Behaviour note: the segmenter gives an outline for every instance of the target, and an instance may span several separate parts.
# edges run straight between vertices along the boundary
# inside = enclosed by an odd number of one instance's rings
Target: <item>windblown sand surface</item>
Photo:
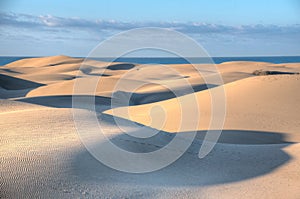
[[[161,66],[120,63],[109,64],[104,62],[89,60],[80,68],[83,60],[64,56],[26,59],[14,62],[0,67],[0,125],[1,129],[0,144],[0,198],[177,198],[299,198],[300,192],[300,91],[300,64],[296,63],[275,64],[260,62],[228,62],[216,65],[223,79],[226,98],[226,114],[224,129],[218,142],[212,152],[202,159],[198,159],[198,152],[210,123],[211,114],[211,94],[222,87],[214,85],[206,85],[204,78],[189,64]],[[87,150],[81,142],[76,130],[72,113],[72,97],[75,80],[95,82],[99,85],[95,89],[97,115],[115,143],[130,151],[137,152],[152,151],[164,146],[175,133],[187,134],[193,131],[198,131],[195,141],[182,157],[168,167],[155,172],[143,174],[129,174],[111,169],[96,160]],[[163,135],[152,139],[137,139],[125,135],[115,123],[112,114],[123,119],[124,123],[133,121],[149,128],[161,128]],[[179,130],[181,106],[178,99],[182,100],[187,111],[195,109],[194,104],[189,104],[189,98],[196,97],[202,121],[197,126],[193,126],[195,117],[188,118],[190,124]],[[134,90],[130,100],[130,106],[124,106],[122,99],[129,96],[135,84],[144,85]],[[254,70],[273,71],[273,75],[253,75]],[[121,106],[113,109],[109,106],[112,96]],[[207,64],[197,66],[209,73],[212,66]],[[158,127],[152,120],[161,120],[167,118],[163,126]],[[195,93],[185,93],[187,82],[191,85]],[[176,98],[170,90],[176,90],[183,95]],[[95,131],[97,127],[91,125],[86,131]],[[82,115],[88,114],[90,110],[80,109]],[[81,90],[77,95],[86,95],[87,91]],[[157,108],[162,106],[164,114]]]

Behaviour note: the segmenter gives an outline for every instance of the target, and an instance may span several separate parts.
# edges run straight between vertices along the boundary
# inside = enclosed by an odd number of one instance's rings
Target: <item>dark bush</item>
[[[299,74],[299,72],[292,72],[276,71],[270,71],[258,70],[254,70],[252,74],[257,76],[268,75],[286,75],[286,74],[290,75]]]

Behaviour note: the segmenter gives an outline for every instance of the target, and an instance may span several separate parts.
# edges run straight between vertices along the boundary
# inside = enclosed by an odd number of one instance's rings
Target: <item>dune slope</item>
[[[276,64],[261,62],[228,62],[216,65],[224,81],[224,86],[206,85],[204,79],[197,71],[197,67],[210,75],[211,65],[199,65],[195,68],[188,64],[182,64],[164,66],[123,63],[109,63],[91,60],[85,62],[81,59],[64,56],[24,59],[0,67],[0,198],[233,198],[295,198],[299,197],[300,175],[299,113],[300,109],[300,75],[283,73],[300,73],[300,63]],[[139,153],[154,151],[165,146],[176,134],[185,135],[197,130],[196,139],[182,156],[172,164],[158,171],[144,174],[130,174],[111,169],[95,159],[83,144],[74,122],[72,104],[73,87],[77,80],[89,87],[92,82],[97,84],[95,93],[91,93],[83,89],[79,94],[83,98],[88,94],[96,94],[96,113],[102,129],[114,144],[128,151]],[[213,150],[203,160],[197,157],[211,119],[211,94],[223,88],[225,92],[226,115],[223,132]],[[159,134],[148,139],[136,138],[125,134],[122,130],[128,128],[132,122],[138,123],[146,130],[160,129]],[[119,102],[133,94],[129,105],[120,103],[118,108],[110,109],[111,96]],[[90,111],[83,106],[76,110],[84,122],[89,122]],[[190,85],[196,93],[184,92],[177,99],[166,86],[174,90],[186,91]],[[93,137],[99,133],[98,125],[88,125],[85,130]],[[275,75],[257,76],[252,73],[256,70],[277,71]],[[183,106],[187,114],[185,117],[186,125],[180,129],[180,110]],[[198,106],[200,115],[199,121],[191,114]],[[118,116],[122,123],[118,127],[112,115]],[[106,140],[95,140],[100,148]],[[133,91],[133,85],[142,85]],[[221,119],[222,113],[215,118]]]

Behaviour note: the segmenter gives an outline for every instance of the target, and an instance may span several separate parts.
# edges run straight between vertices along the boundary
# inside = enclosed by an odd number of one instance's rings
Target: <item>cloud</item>
[[[155,27],[168,28],[172,29],[188,34],[212,34],[210,33],[219,34],[247,34],[286,33],[300,33],[300,24],[283,26],[275,25],[263,25],[259,24],[255,25],[247,25],[235,26],[216,24],[201,23],[191,22],[187,23],[175,22],[124,22],[113,20],[103,20],[99,19],[93,20],[89,20],[76,17],[58,17],[50,15],[45,15],[37,16],[25,14],[7,13],[0,13],[0,25],[5,26],[18,28],[37,28],[49,30],[50,29],[79,29],[85,31],[93,31],[98,32],[115,30],[113,31],[121,31],[130,29],[134,28],[149,27]]]
[[[67,52],[75,52],[76,48],[69,51],[69,49],[85,45],[90,48],[98,44],[99,42],[116,33],[134,28],[153,27],[167,28],[181,32],[190,36],[203,45],[212,55],[233,55],[254,54],[257,52],[260,54],[283,54],[286,52],[289,54],[296,54],[300,52],[300,47],[297,45],[300,41],[300,24],[280,25],[272,24],[236,25],[212,24],[200,22],[128,22],[114,20],[92,19],[86,19],[75,17],[60,17],[49,15],[44,15],[38,16],[26,14],[1,12],[0,15],[0,26],[1,36],[0,41],[4,41],[8,46],[10,40],[13,45],[17,41],[22,45],[22,39],[27,45],[31,41],[36,42],[45,43],[51,46],[57,43],[57,50],[58,54],[64,53],[58,51],[63,49],[58,44],[65,44],[64,48]],[[88,47],[82,47],[88,52]],[[78,52],[84,52],[80,48]],[[75,45],[74,41],[77,43],[75,47],[71,47]],[[30,51],[29,46],[26,52]],[[248,49],[250,45],[252,49]]]

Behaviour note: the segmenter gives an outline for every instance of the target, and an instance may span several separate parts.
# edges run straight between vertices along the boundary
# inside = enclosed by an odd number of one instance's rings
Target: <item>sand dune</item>
[[[226,105],[227,110],[226,114],[225,129],[240,129],[266,131],[276,131],[280,129],[288,134],[292,143],[294,141],[299,142],[300,138],[298,131],[300,127],[300,122],[296,119],[300,110],[300,106],[297,106],[300,99],[300,93],[296,91],[300,89],[300,75],[279,75],[276,76],[252,77],[226,84],[224,87],[226,94]],[[147,126],[151,126],[151,117],[148,115],[154,107],[161,107],[165,110],[166,114],[161,116],[161,120],[167,119],[162,129],[169,132],[176,132],[179,127],[174,124],[180,114],[182,106],[191,110],[195,108],[194,106],[185,105],[181,104],[190,101],[188,100],[171,99],[160,102],[137,106],[123,107],[105,112],[111,114],[115,113],[115,115],[127,119],[129,119]],[[210,103],[211,99],[210,93],[214,92],[219,88],[212,88],[212,89],[199,92],[195,94],[198,100],[200,115],[203,115],[202,121],[196,130],[186,126],[186,131],[199,130],[204,130],[209,128],[211,109]],[[193,97],[194,94],[190,94],[181,98],[186,98]],[[256,120],[259,115],[261,120]]]
[[[55,56],[40,58],[29,58],[20,60],[7,64],[6,66],[10,68],[11,67],[17,66],[18,68],[19,66],[26,67],[36,67],[53,66],[63,64],[71,63],[75,63],[82,62],[82,59],[79,59],[66,56],[62,55],[58,55],[60,56]]]
[[[205,81],[192,65],[182,64],[164,66],[123,63],[109,63],[91,60],[87,60],[82,67],[82,59],[60,56],[24,59],[0,67],[0,124],[1,128],[0,139],[0,198],[162,198],[297,198],[299,194],[300,178],[299,170],[300,160],[299,129],[300,95],[299,91],[300,75],[279,73],[300,73],[300,63],[277,64],[261,62],[228,62],[216,65],[223,79],[226,98],[226,115],[224,129],[213,151],[203,159],[198,159],[198,153],[208,129],[211,115],[211,94],[222,87],[214,85],[205,86]],[[129,174],[111,169],[96,160],[86,149],[76,131],[72,113],[72,100],[73,88],[76,80],[86,84],[97,82],[95,94],[97,116],[112,142],[126,150],[139,153],[153,151],[166,145],[176,134],[185,135],[197,130],[196,138],[184,155],[171,165],[159,171],[143,174]],[[124,134],[116,124],[112,115],[118,116],[122,126],[128,129],[133,121],[143,125],[145,131],[157,128],[163,129],[159,134],[148,139],[137,138]],[[186,112],[192,112],[195,108],[190,101],[195,97],[201,115],[199,125],[194,127],[192,114],[186,120],[191,122],[179,131],[180,117],[180,99]],[[256,76],[252,73],[256,70],[281,72],[273,75]],[[91,135],[99,133],[97,126],[89,126],[85,131]],[[209,76],[211,65],[202,64],[197,66]],[[78,111],[83,117],[90,114],[90,110],[85,110],[83,105]],[[118,102],[120,107],[110,109],[111,97]],[[152,120],[160,121],[167,117],[164,125],[158,127]],[[76,94],[83,98],[91,92],[83,90]],[[169,89],[179,91],[180,95],[177,99]],[[130,97],[130,106],[124,106],[123,100]],[[105,144],[105,140],[97,140],[99,145]],[[133,85],[142,85],[133,90]],[[191,93],[190,86],[195,93]]]

